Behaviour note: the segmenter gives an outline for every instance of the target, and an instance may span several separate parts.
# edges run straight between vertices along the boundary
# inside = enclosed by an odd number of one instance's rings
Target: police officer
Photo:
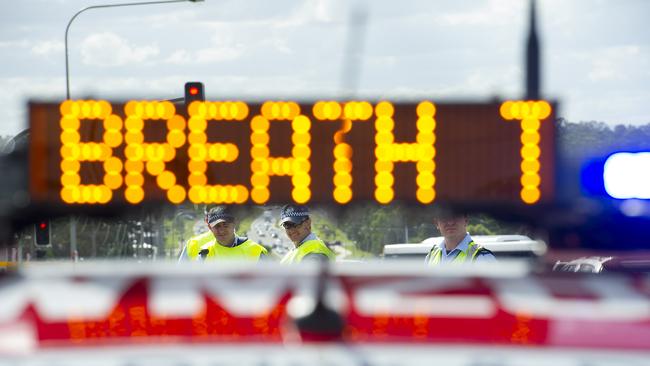
[[[447,263],[488,262],[495,262],[496,259],[492,252],[476,244],[467,231],[468,217],[466,214],[460,214],[447,213],[434,216],[434,223],[444,239],[441,243],[434,245],[424,261],[431,266]]]
[[[281,211],[280,225],[284,228],[287,236],[294,244],[296,247],[286,254],[281,261],[282,264],[287,264],[298,263],[304,260],[309,260],[313,259],[320,260],[335,260],[335,255],[311,230],[311,221],[308,208],[305,206],[289,204],[283,207]]]
[[[181,262],[197,260],[199,257],[199,253],[203,245],[214,239],[214,235],[209,229],[207,232],[197,235],[189,239],[183,249],[179,257],[179,263]]]
[[[189,240],[184,251],[189,259],[195,259],[200,258],[206,261],[217,260],[226,260],[231,259],[257,261],[262,256],[266,256],[268,252],[263,246],[244,237],[237,236],[235,232],[235,218],[229,206],[216,206],[206,213],[205,221],[209,229],[207,233],[201,234],[194,237]]]

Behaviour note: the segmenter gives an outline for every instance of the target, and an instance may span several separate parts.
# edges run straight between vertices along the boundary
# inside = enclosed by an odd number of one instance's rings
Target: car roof
[[[527,236],[523,235],[477,235],[472,237],[473,241],[489,250],[493,252],[532,252],[538,255],[542,255],[546,253],[547,247],[544,241],[534,240]],[[405,254],[427,254],[433,246],[442,243],[443,237],[439,236],[437,237],[431,237],[424,240],[420,243],[410,243],[386,244],[383,251],[384,255]]]

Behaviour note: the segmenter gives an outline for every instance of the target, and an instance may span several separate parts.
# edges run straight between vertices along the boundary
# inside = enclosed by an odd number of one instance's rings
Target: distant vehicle
[[[527,236],[523,235],[476,235],[471,238],[478,244],[493,252],[497,258],[524,258],[533,259],[544,255],[548,249],[546,245],[543,241],[534,240]],[[423,259],[429,252],[433,246],[442,242],[443,237],[431,237],[419,243],[385,244],[383,250],[383,256],[385,259],[408,258]]]
[[[562,261],[557,261],[553,267],[553,271],[564,272],[575,272],[598,273],[602,271],[604,263],[612,259],[612,257],[583,257],[577,259],[564,262]]]
[[[637,253],[633,255],[615,256],[586,256],[571,260],[565,261],[557,260],[553,266],[552,270],[558,272],[571,272],[590,273],[613,272],[648,273],[650,273],[650,256],[646,253]]]

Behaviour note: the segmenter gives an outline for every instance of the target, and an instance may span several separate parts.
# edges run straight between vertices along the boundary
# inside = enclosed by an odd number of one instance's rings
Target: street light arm
[[[66,26],[64,43],[65,51],[66,82],[66,99],[69,100],[70,98],[69,72],[68,39],[69,30],[72,23],[80,14],[88,10],[102,8],[106,8],[121,7],[130,6],[149,5],[186,2],[201,2],[204,0],[162,0],[158,1],[137,2],[127,3],[114,4],[100,5],[96,5],[87,7],[80,10],[73,15]]]

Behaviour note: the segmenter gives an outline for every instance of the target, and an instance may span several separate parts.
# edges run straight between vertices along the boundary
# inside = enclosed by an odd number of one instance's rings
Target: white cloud
[[[12,48],[29,49],[34,55],[41,56],[46,56],[50,54],[63,51],[64,47],[64,43],[60,41],[39,41],[37,42],[25,40],[13,40],[9,41],[0,41],[0,48]]]
[[[41,56],[46,56],[52,53],[57,53],[64,50],[64,43],[59,41],[42,41],[44,42],[39,42],[33,45],[31,48],[32,53]]]
[[[173,52],[171,56],[168,57],[165,61],[166,63],[177,64],[186,64],[190,62],[191,62],[192,58],[190,54],[187,50],[183,49],[181,49]]]
[[[184,48],[173,51],[170,56],[165,59],[166,63],[182,65],[193,64],[202,64],[229,61],[235,60],[241,57],[248,47],[241,41],[234,41],[230,34],[233,30],[222,30],[214,32],[211,43],[202,48],[191,50]]]
[[[242,54],[244,49],[243,45],[239,44],[232,46],[218,46],[202,49],[196,52],[196,61],[202,63],[217,62],[234,60],[239,58]]]
[[[519,87],[518,83],[512,81],[518,81],[521,77],[520,69],[516,66],[512,66],[510,67],[503,67],[499,70],[482,68],[469,71],[465,79],[461,85],[465,93],[469,91],[481,93],[495,93],[496,91],[503,92],[513,92]]]
[[[200,63],[204,63],[228,61],[237,59],[244,53],[246,46],[239,40],[235,41],[234,34],[233,36],[232,31],[220,32],[215,32],[212,38],[212,43],[206,48],[200,49],[196,52],[195,57],[196,61]]]
[[[209,1],[199,4],[133,8],[128,11],[102,11],[85,13],[74,25],[71,52],[73,68],[71,91],[73,97],[90,96],[120,98],[138,93],[145,98],[177,96],[185,80],[204,80],[208,92],[262,97],[279,93],[320,96],[324,93],[338,94],[341,56],[345,50],[349,16],[354,7],[365,5],[368,15],[360,73],[359,94],[380,95],[422,95],[442,98],[475,95],[481,98],[497,95],[522,93],[521,53],[527,28],[528,0],[465,0],[437,2],[422,0],[352,0]],[[650,62],[646,16],[650,1],[630,0],[622,3],[592,0],[539,0],[538,26],[543,48],[543,93],[561,98],[562,114],[573,121],[595,119],[613,123],[624,121],[646,123]],[[67,1],[40,8],[21,4],[4,8],[0,45],[4,63],[0,73],[1,131],[17,133],[17,122],[22,122],[27,97],[62,97],[65,93],[63,57],[59,58],[65,21],[81,7],[84,0]],[[229,61],[227,70],[212,71],[217,63]],[[27,91],[20,85],[30,85],[38,87]],[[262,67],[255,67],[256,60],[264,60]],[[111,65],[130,65],[108,70]],[[95,66],[82,69],[81,62]]]
[[[514,18],[521,18],[524,13],[527,19],[527,12],[522,11],[527,2],[516,0],[490,0],[482,7],[477,7],[469,11],[465,8],[458,12],[451,12],[438,17],[443,25],[447,25],[456,27],[471,26],[489,26],[511,24]]]
[[[271,44],[273,48],[281,53],[288,54],[292,54],[293,52],[291,48],[289,47],[288,43],[289,43],[288,39],[284,38],[282,38],[274,37]]]
[[[15,47],[20,48],[24,48],[29,47],[30,43],[26,40],[17,40],[13,41],[0,41],[0,48],[11,48]]]
[[[139,25],[146,24],[147,26],[155,29],[166,28],[180,24],[189,22],[193,22],[197,15],[198,10],[184,10],[182,11],[167,12],[165,11],[157,12],[147,16],[136,15],[129,18],[129,23],[134,23]]]
[[[322,23],[331,23],[339,20],[342,12],[346,11],[348,9],[348,5],[339,1],[321,0],[311,0],[303,2],[302,6],[298,7],[286,17],[272,20],[271,26],[280,28],[289,27],[299,27],[307,24]]]
[[[274,51],[276,51],[282,54],[293,54],[294,52],[292,47],[290,47],[290,41],[287,37],[283,36],[271,36],[270,39],[261,40],[255,48],[268,47]]]
[[[374,56],[365,57],[363,61],[365,65],[373,68],[379,68],[383,69],[396,67],[399,61],[397,56],[393,55],[383,55],[379,56]]]
[[[91,35],[84,39],[81,45],[82,60],[84,64],[98,66],[119,66],[131,63],[143,63],[160,53],[159,49],[157,45],[145,46],[130,45],[127,41],[112,33],[100,33]]]
[[[329,23],[336,19],[337,15],[339,14],[343,5],[339,2],[330,1],[326,0],[314,0],[314,3],[305,3],[305,7],[312,10],[312,19],[321,22]]]

